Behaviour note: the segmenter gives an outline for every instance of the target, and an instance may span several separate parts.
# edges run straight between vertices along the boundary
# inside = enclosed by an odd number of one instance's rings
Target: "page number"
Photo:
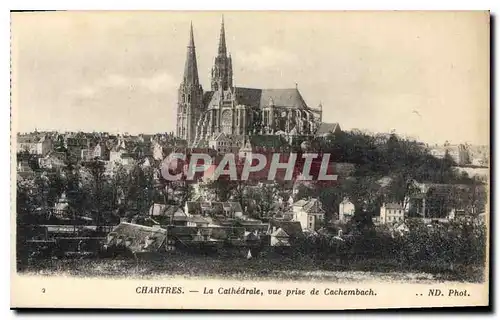
[[[46,289],[44,288],[42,288],[42,293],[45,293]]]

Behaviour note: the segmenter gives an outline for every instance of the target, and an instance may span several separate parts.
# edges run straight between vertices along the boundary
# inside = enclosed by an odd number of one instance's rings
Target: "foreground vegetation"
[[[367,230],[363,233],[353,232],[342,241],[332,235],[320,234],[294,240],[291,247],[284,248],[263,246],[257,249],[252,249],[253,255],[252,259],[246,259],[247,248],[226,247],[216,252],[182,252],[142,255],[123,255],[113,258],[96,255],[88,259],[67,258],[63,259],[49,259],[45,258],[29,259],[24,264],[18,265],[19,271],[31,273],[56,274],[61,273],[80,276],[122,276],[139,277],[148,276],[229,277],[237,279],[267,278],[292,279],[328,279],[337,280],[342,271],[352,275],[343,277],[358,277],[357,272],[364,272],[363,277],[390,280],[416,278],[426,279],[475,282],[483,281],[486,256],[486,229],[484,224],[463,221],[446,225],[435,225],[430,227],[418,222],[408,222],[409,230],[402,233],[394,232],[387,228]]]
[[[220,256],[211,256],[187,255],[180,253],[176,253],[145,260],[122,259],[73,259],[57,260],[49,259],[37,261],[36,265],[28,266],[23,270],[23,274],[89,277],[132,278],[157,278],[172,277],[201,278],[206,277],[239,280],[282,280],[333,281],[337,282],[352,281],[397,281],[414,282],[437,281],[452,281],[483,282],[482,270],[476,266],[462,265],[453,271],[429,265],[427,269],[415,267],[402,270],[400,265],[379,259],[366,259],[352,261],[348,264],[338,264],[332,259],[321,260],[306,258],[274,257],[247,259],[241,256],[233,257],[229,260]]]

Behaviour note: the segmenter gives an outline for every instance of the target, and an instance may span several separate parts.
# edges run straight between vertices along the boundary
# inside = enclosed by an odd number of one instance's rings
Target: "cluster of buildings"
[[[247,248],[255,246],[290,247],[293,241],[319,229],[324,221],[325,212],[318,199],[308,199],[295,202],[288,213],[271,219],[261,220],[248,217],[240,203],[231,201],[226,202],[208,201],[187,201],[184,206],[157,204],[153,204],[150,209],[148,215],[128,221],[124,220],[112,230],[106,241],[106,246],[111,246],[119,244],[125,245],[125,240],[129,239],[128,248],[138,253],[150,252],[151,248],[161,249],[158,247],[153,247],[153,243],[162,243],[161,250],[173,251],[180,246],[191,247],[207,246],[212,247],[220,247],[229,242],[234,245]]]
[[[431,188],[433,193],[440,192],[444,194],[449,194],[451,185],[446,185],[430,183],[419,183],[413,180],[410,189],[415,190],[410,195],[406,196],[403,202],[390,202],[382,203],[379,209],[379,213],[372,219],[375,225],[401,226],[407,219],[419,219],[426,223],[437,222],[444,223],[456,220],[474,218],[484,221],[485,215],[484,208],[477,208],[473,206],[462,206],[451,208],[443,214],[442,212],[435,212],[437,208],[432,208],[428,205]],[[349,222],[355,214],[355,205],[346,198],[339,204],[338,220],[343,223]],[[453,185],[453,187],[459,188],[463,187],[466,188],[469,186]],[[441,217],[436,218],[436,213]]]
[[[481,146],[466,144],[451,144],[447,142],[442,145],[435,145],[429,146],[429,150],[432,155],[438,158],[443,158],[447,152],[449,155],[459,167],[465,167],[469,166],[478,167],[488,167],[489,159],[489,150],[488,146]]]
[[[323,137],[341,132],[339,123],[324,123],[322,117],[323,108],[321,104],[316,108],[308,107],[296,84],[293,88],[276,89],[239,87],[233,83],[233,70],[231,54],[227,52],[224,21],[222,21],[218,49],[211,72],[210,90],[205,91],[200,84],[193,29],[191,25],[183,77],[178,90],[176,134],[139,135],[71,132],[66,133],[46,132],[36,132],[17,136],[18,176],[25,177],[32,175],[35,167],[41,170],[62,168],[68,164],[97,159],[105,163],[106,173],[111,176],[118,165],[128,169],[138,165],[158,168],[162,160],[174,150],[197,148],[205,148],[218,154],[235,153],[244,157],[257,150],[281,150],[285,146],[300,145],[311,137]],[[178,245],[191,246],[207,245],[218,247],[229,241],[236,245],[250,246],[264,243],[269,246],[284,247],[290,246],[293,239],[321,230],[325,224],[325,209],[319,199],[309,198],[296,201],[289,197],[287,209],[277,215],[263,219],[252,219],[238,201],[188,201],[176,205],[153,203],[147,213],[142,213],[131,219],[124,219],[106,235],[105,247],[124,246],[136,253],[156,251],[174,251]],[[419,195],[406,199],[404,203],[385,203],[380,208],[380,215],[373,220],[378,224],[390,224],[404,222],[410,211],[417,211],[417,216],[426,217],[426,198],[423,190]],[[487,164],[480,151],[474,152],[467,145],[447,146],[430,148],[435,157],[443,157],[446,153],[450,154],[458,165],[474,164],[481,166]],[[339,222],[347,222],[354,216],[355,208],[353,203],[346,199],[340,203],[336,217]],[[56,206],[58,216],[63,217],[67,214],[68,202],[63,194]],[[336,172],[351,172],[355,166],[343,163]],[[453,218],[461,215],[462,211],[453,211]]]

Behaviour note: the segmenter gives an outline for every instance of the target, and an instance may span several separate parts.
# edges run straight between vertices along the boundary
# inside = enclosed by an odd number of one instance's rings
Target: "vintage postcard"
[[[58,12],[11,12],[11,112],[12,116],[11,299],[12,308],[98,308],[319,310],[478,306],[489,306],[490,56],[490,15],[487,11],[433,12],[300,12],[62,11]]]

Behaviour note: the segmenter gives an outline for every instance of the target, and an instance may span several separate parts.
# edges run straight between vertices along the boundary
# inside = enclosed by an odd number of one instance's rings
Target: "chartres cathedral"
[[[227,51],[225,37],[224,21],[222,21],[218,49],[211,72],[211,91],[204,91],[199,81],[195,45],[192,24],[190,31],[190,36],[183,78],[178,93],[177,128],[177,136],[186,140],[192,146],[203,146],[222,133],[226,136],[232,137],[244,141],[246,137],[253,135],[284,135],[289,136],[314,134],[320,125],[322,114],[321,106],[315,109],[308,107],[302,97],[297,87],[288,89],[264,89],[237,87],[233,83],[233,73],[231,56]]]

